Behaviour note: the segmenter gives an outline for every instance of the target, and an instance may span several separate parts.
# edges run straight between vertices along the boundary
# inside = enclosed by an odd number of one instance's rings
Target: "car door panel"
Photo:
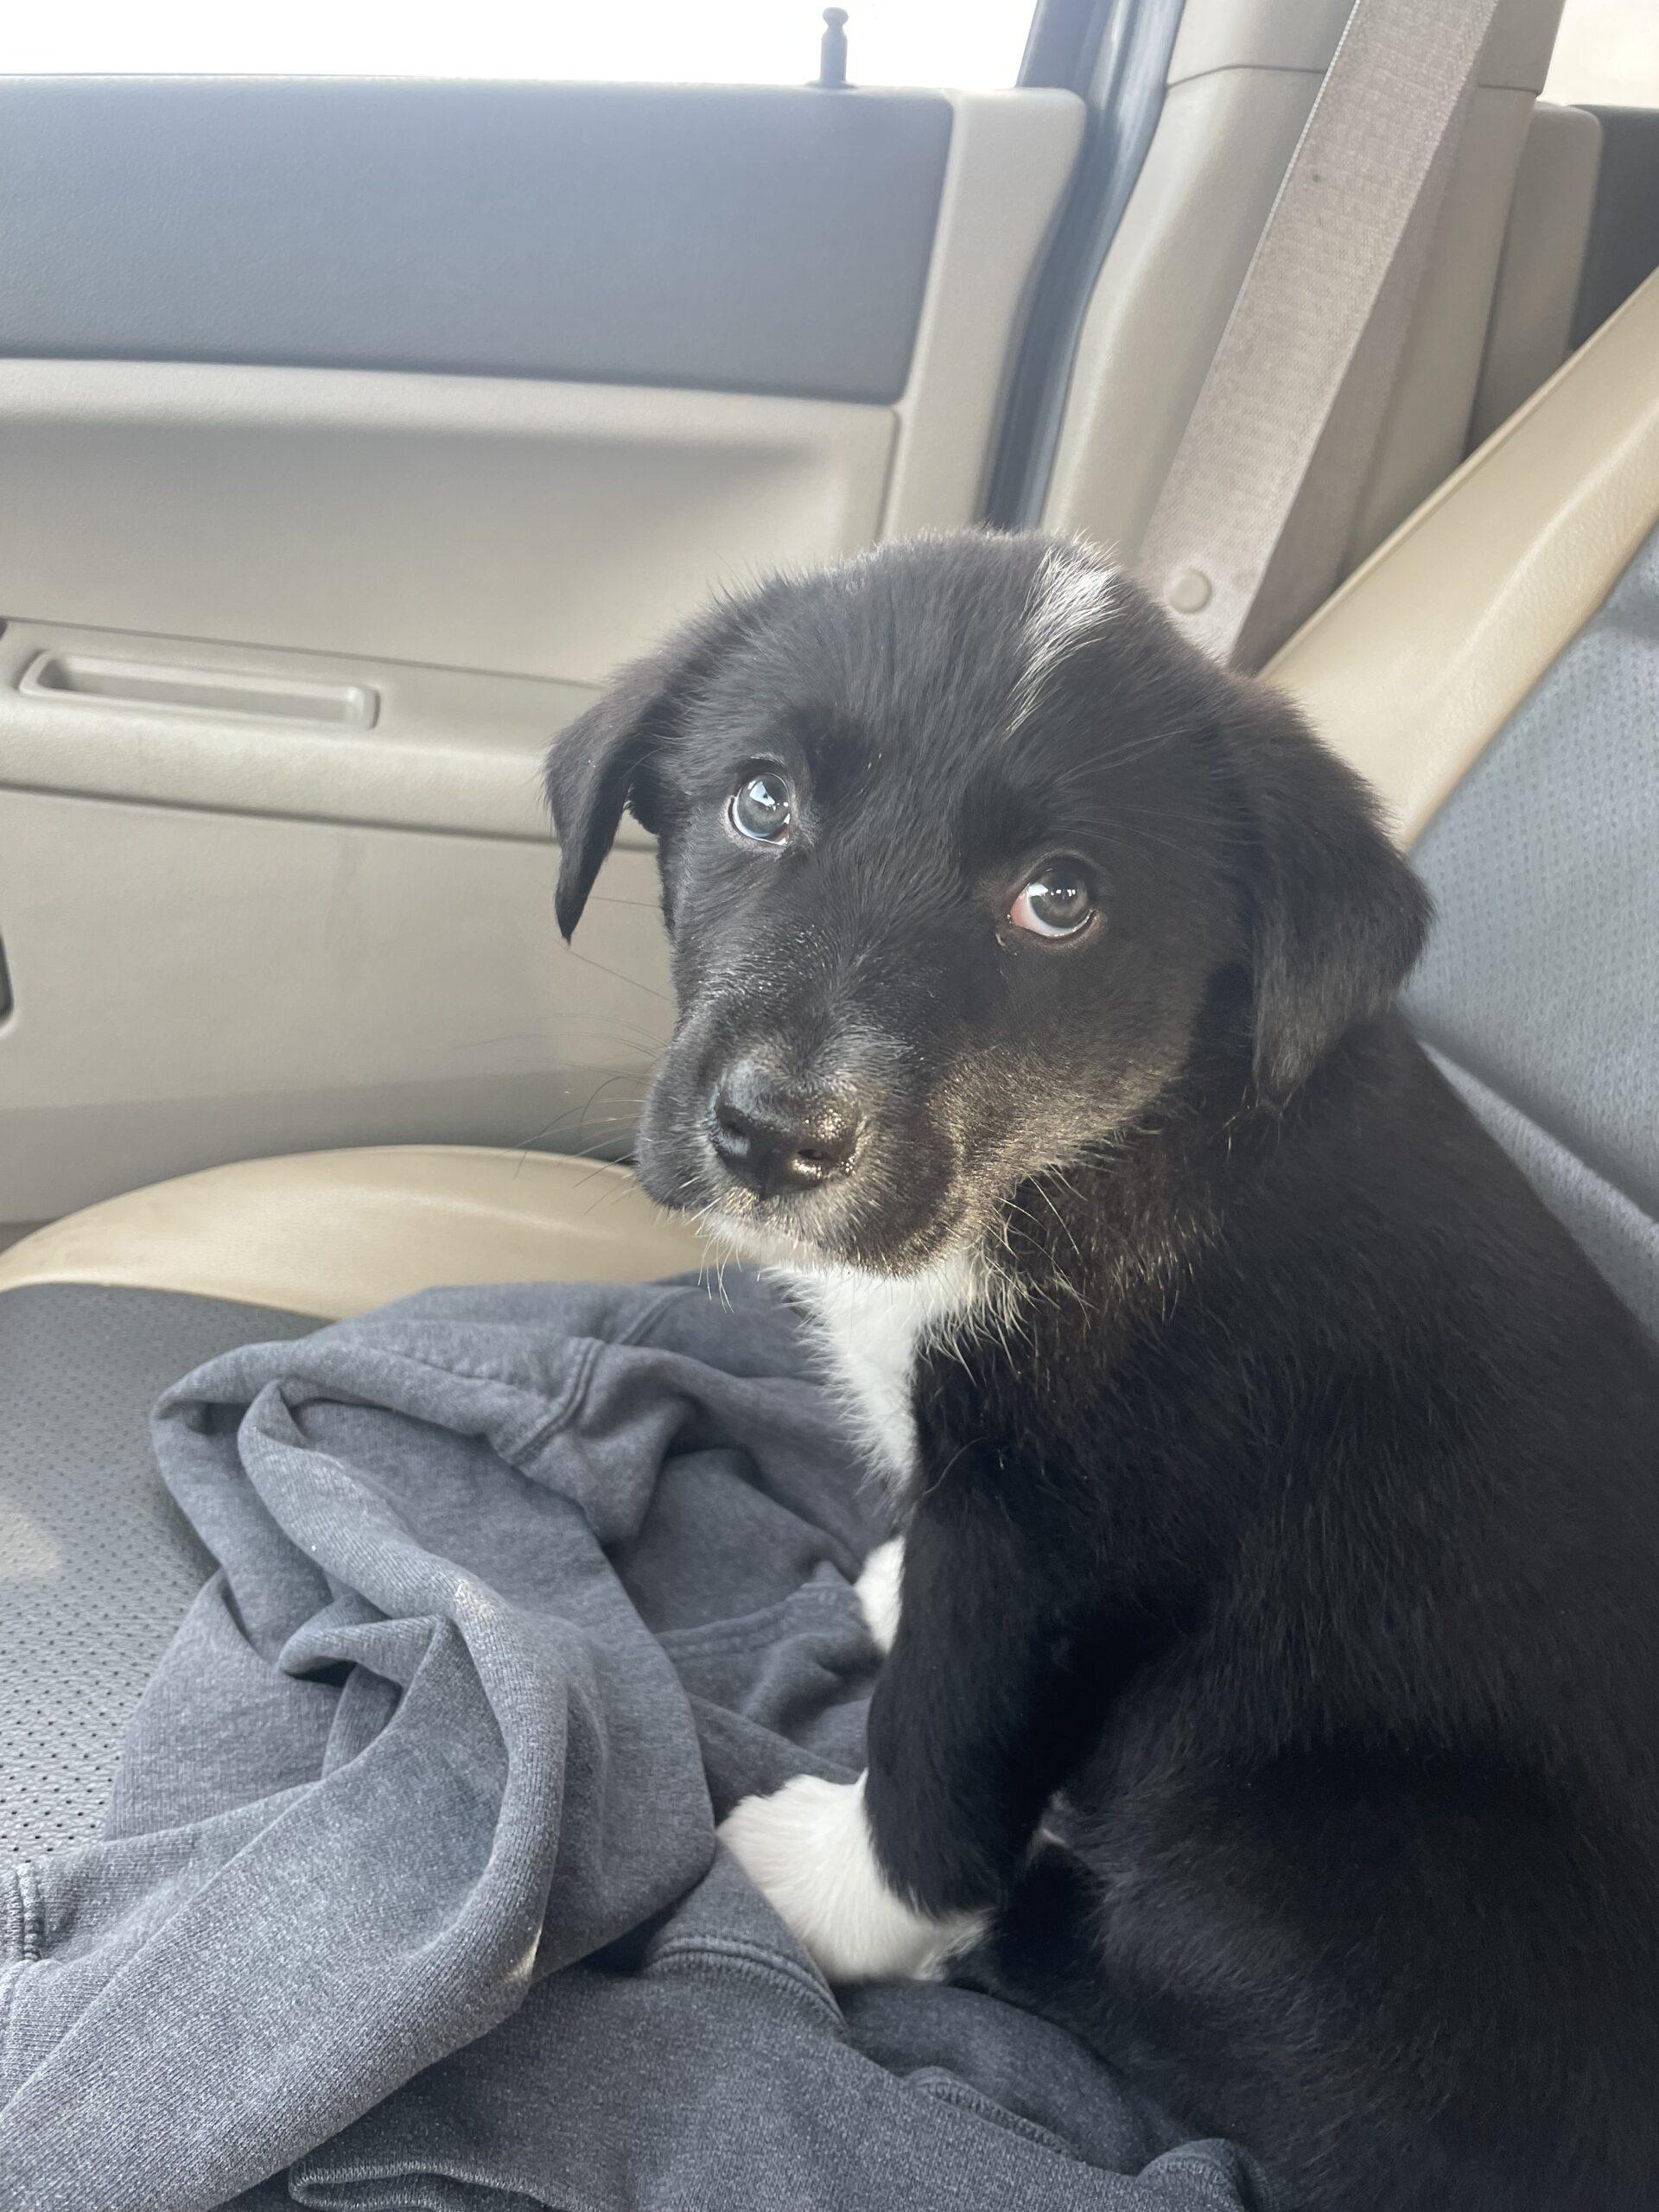
[[[0,610],[34,620],[448,665],[592,684],[726,581],[774,565],[823,560],[866,543],[877,533],[896,427],[890,408],[783,397],[527,380],[211,365],[18,360],[0,363],[0,468],[9,490],[0,524]]]
[[[1081,137],[1083,104],[1055,91],[978,94],[117,81],[0,86],[0,191],[10,196],[0,264],[0,924],[15,1003],[0,1025],[0,1223],[41,1218],[156,1176],[269,1150],[418,1138],[622,1148],[642,1071],[664,1033],[664,953],[643,839],[616,855],[574,953],[557,946],[537,776],[541,751],[614,667],[718,588],[978,512],[1013,340]],[[319,690],[373,701],[367,722],[301,711]]]
[[[12,791],[5,795],[3,873],[7,949],[18,988],[3,1037],[6,1084],[0,1111],[0,1219],[50,1218],[89,1201],[198,1166],[342,1144],[446,1140],[615,1154],[620,1149],[668,1019],[652,855],[636,847],[613,854],[575,950],[559,947],[552,919],[553,858],[545,842],[385,829]]]
[[[887,402],[903,390],[926,274],[951,133],[952,108],[941,94],[877,91],[840,100],[810,89],[171,79],[36,79],[0,83],[0,201],[8,210],[0,315],[7,349],[38,355],[353,366],[718,388]]]

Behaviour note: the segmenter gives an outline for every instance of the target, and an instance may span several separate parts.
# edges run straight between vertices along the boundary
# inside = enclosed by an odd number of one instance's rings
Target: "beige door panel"
[[[16,1004],[0,1028],[0,1223],[42,1219],[153,1179],[247,1156],[337,1146],[437,1141],[618,1149],[669,1014],[652,861],[635,832],[609,865],[574,954],[557,945],[537,777],[544,746],[616,666],[720,588],[854,551],[887,533],[959,524],[976,512],[1015,337],[1082,139],[1084,104],[1062,92],[954,94],[935,234],[907,375],[889,402],[391,369],[0,358],[0,923]]]
[[[33,620],[493,671],[588,684],[746,569],[826,558],[869,541],[878,526],[895,426],[889,408],[800,399],[371,372],[145,363],[0,361],[0,472],[8,487],[0,528],[0,608]]]
[[[213,810],[527,839],[546,834],[540,771],[550,736],[599,695],[594,687],[359,658],[292,652],[16,620],[0,631],[0,724],[5,783],[14,787]]]
[[[331,1145],[422,1141],[436,1128],[488,1144],[617,1151],[667,1027],[666,977],[652,855],[637,849],[613,855],[574,952],[559,944],[551,914],[556,853],[546,840],[482,838],[257,817],[0,791],[0,900],[16,1005],[0,1031],[0,1221],[47,1218],[144,1182],[221,1161]]]
[[[956,95],[938,223],[908,378],[894,405],[549,380],[142,361],[0,359],[0,611],[31,620],[503,672],[592,685],[715,590],[775,567],[815,563],[894,532],[960,524],[976,512],[1016,327],[1082,137],[1083,104],[1069,93],[1035,92]]]

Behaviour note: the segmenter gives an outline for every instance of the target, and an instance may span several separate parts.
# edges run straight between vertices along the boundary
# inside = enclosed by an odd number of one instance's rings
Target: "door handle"
[[[364,729],[374,727],[379,702],[378,691],[364,683],[317,682],[283,675],[106,658],[48,650],[37,653],[17,680],[20,693],[69,704],[129,706],[168,712]]]

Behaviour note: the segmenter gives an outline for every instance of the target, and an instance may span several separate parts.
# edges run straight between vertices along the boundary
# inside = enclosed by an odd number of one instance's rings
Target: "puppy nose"
[[[831,1096],[779,1084],[752,1066],[741,1065],[725,1077],[714,1096],[710,1135],[715,1151],[730,1172],[764,1197],[814,1187],[847,1170],[859,1134],[859,1117],[853,1106]]]

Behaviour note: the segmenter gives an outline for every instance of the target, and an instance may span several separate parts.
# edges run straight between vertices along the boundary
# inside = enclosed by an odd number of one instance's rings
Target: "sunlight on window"
[[[9,8],[0,17],[0,73],[406,75],[479,79],[802,83],[816,74],[823,0],[550,0],[540,7],[517,0],[285,0],[266,9],[234,0],[65,0],[48,9]],[[849,7],[850,78],[856,83],[996,87],[1015,81],[1034,0],[856,0]]]
[[[1642,106],[1659,106],[1659,9],[1653,0],[1567,0],[1543,97],[1561,104]]]

